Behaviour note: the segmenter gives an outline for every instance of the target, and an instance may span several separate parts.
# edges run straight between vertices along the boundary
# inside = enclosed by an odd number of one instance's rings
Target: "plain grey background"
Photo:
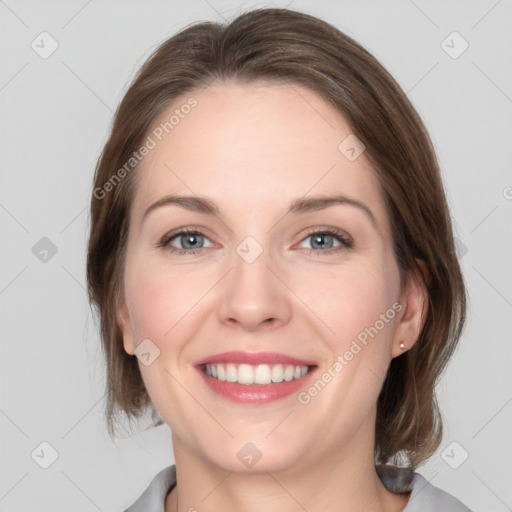
[[[511,0],[453,1],[398,0],[390,1],[242,2],[225,0],[153,1],[46,1],[0,0],[0,43],[1,161],[0,216],[2,243],[0,266],[1,349],[1,458],[0,507],[1,511],[121,511],[133,502],[159,470],[173,463],[170,433],[166,426],[139,432],[127,430],[125,437],[113,443],[107,435],[103,417],[104,368],[95,324],[89,309],[85,289],[85,254],[88,226],[88,206],[95,162],[105,141],[113,113],[134,74],[156,45],[189,23],[204,20],[222,21],[252,7],[288,7],[319,16],[352,36],[379,59],[403,87],[427,125],[440,158],[459,243],[460,257],[470,296],[470,316],[461,344],[437,390],[445,421],[445,434],[441,448],[419,472],[434,484],[455,495],[475,511],[512,511],[512,439],[511,332],[512,324],[512,240],[509,223],[512,206],[511,144],[512,136],[512,4]]]

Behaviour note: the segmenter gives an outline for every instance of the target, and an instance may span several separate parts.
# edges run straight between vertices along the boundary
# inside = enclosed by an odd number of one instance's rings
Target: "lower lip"
[[[284,381],[280,383],[273,383],[268,385],[250,384],[240,384],[235,382],[219,381],[218,379],[208,376],[199,368],[197,368],[208,387],[218,395],[233,402],[243,404],[266,404],[281,399],[298,392],[304,387],[311,374],[314,373],[314,368],[309,370],[307,374],[299,379],[294,379],[290,381]]]

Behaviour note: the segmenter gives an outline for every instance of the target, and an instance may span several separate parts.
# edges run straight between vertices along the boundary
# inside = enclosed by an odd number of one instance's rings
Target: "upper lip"
[[[213,355],[206,357],[195,363],[196,366],[208,364],[221,363],[248,364],[252,365],[267,364],[287,364],[297,366],[316,366],[314,362],[283,354],[272,352],[255,352],[257,353],[238,351],[230,351]]]

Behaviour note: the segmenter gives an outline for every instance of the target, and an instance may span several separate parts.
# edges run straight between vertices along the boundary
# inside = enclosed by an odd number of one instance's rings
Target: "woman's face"
[[[175,448],[229,471],[270,471],[324,460],[335,448],[360,457],[362,449],[372,454],[376,403],[391,358],[399,354],[398,344],[415,341],[407,322],[411,294],[401,289],[383,193],[361,146],[340,114],[316,94],[300,86],[258,84],[242,85],[228,82],[186,95],[175,102],[155,124],[148,147],[153,146],[142,162],[131,211],[124,280],[124,302],[119,314],[126,352],[137,355],[144,382],[157,412],[172,429]]]

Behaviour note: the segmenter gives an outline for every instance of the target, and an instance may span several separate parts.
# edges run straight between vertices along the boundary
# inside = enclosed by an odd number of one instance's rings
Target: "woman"
[[[454,247],[450,217],[434,150],[419,116],[395,81],[367,51],[339,30],[311,16],[285,9],[260,9],[243,14],[227,25],[202,23],[190,26],[163,43],[142,67],[116,112],[111,134],[96,168],[88,258],[88,279],[91,302],[98,308],[108,373],[107,416],[111,435],[119,412],[135,419],[148,409],[158,425],[164,422],[171,428],[176,463],[160,472],[129,511],[290,510],[355,511],[468,511],[460,501],[429,483],[415,470],[436,451],[443,436],[434,387],[459,340],[465,317],[465,290]]]

